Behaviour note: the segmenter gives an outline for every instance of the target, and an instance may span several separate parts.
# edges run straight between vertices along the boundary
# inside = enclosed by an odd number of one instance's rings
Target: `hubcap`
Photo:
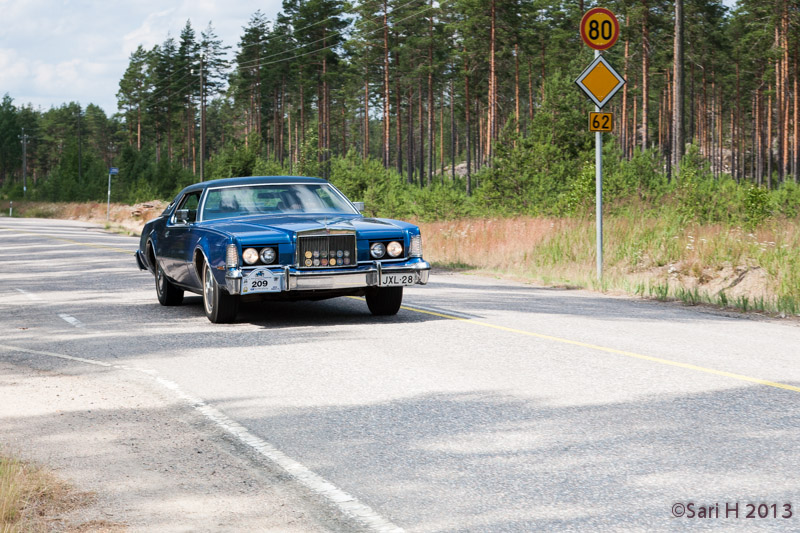
[[[204,302],[207,312],[210,313],[213,311],[213,306],[215,291],[215,285],[212,273],[209,266],[206,264],[204,271]]]

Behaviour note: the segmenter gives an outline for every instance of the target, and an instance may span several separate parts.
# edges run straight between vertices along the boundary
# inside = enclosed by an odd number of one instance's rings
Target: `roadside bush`
[[[743,201],[744,209],[744,222],[749,229],[753,229],[761,224],[772,215],[772,199],[770,193],[767,189],[751,185],[746,190]]]

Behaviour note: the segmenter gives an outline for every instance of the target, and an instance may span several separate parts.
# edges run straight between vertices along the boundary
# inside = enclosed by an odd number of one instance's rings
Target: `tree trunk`
[[[782,149],[783,155],[782,169],[781,174],[783,180],[789,172],[789,126],[790,128],[789,113],[788,91],[789,83],[789,46],[788,37],[789,27],[788,2],[784,0],[783,5],[782,30],[783,66],[782,81],[783,79],[782,99],[783,103],[782,108],[783,124],[782,129],[783,147]]]
[[[414,146],[413,139],[414,135],[413,120],[413,93],[412,89],[409,89],[409,96],[408,100],[409,104],[408,115],[408,129],[407,136],[408,150],[407,148],[408,156],[408,162],[407,166],[408,178],[408,183],[414,183],[414,175],[415,171],[414,158]]]
[[[520,132],[520,84],[519,61],[519,46],[516,42],[514,46],[515,68],[515,131],[518,136]]]
[[[292,121],[292,107],[290,102],[287,109],[288,143],[288,158],[289,174],[293,173],[292,171],[294,160],[293,142]]]
[[[754,129],[755,131],[755,141],[754,145],[756,164],[755,163],[756,170],[754,178],[759,186],[761,186],[763,181],[763,146],[762,123],[761,112],[762,106],[761,89],[760,87],[756,90],[755,97]]]
[[[419,136],[419,152],[418,156],[420,185],[421,187],[426,184],[430,187],[430,176],[426,177],[425,168],[425,125],[423,113],[423,96],[421,80],[418,80],[418,114]]]
[[[628,83],[623,84],[622,105],[622,116],[621,123],[622,125],[620,135],[623,157],[629,160],[631,155],[628,149],[628,107]],[[630,18],[626,15],[625,19],[626,35],[624,50],[623,76],[627,81],[628,75],[629,49],[629,41],[628,32],[629,22]]]
[[[440,95],[440,137],[439,141],[440,161],[440,175],[442,184],[444,184],[445,167],[444,146],[444,93],[442,88],[442,92]]]
[[[390,102],[389,57],[388,30],[388,19],[387,0],[383,0],[383,13],[384,61],[384,113],[383,136],[383,152],[382,156],[384,167],[388,169],[390,164]]]
[[[428,64],[427,95],[427,151],[428,167],[427,171],[428,177],[428,187],[432,182],[434,169],[435,165],[434,160],[434,116],[435,112],[434,103],[433,80],[433,5],[433,0],[431,0],[430,6],[429,29]]]
[[[403,172],[403,162],[402,139],[402,122],[401,93],[399,81],[396,88],[396,150],[397,172],[402,178]]]
[[[778,182],[783,182],[783,137],[784,133],[783,129],[784,103],[783,64],[783,55],[776,56],[775,63],[776,97],[776,110],[777,158]],[[780,31],[780,20],[776,25],[774,32],[774,48],[780,49],[782,42]]]
[[[792,166],[793,182],[798,183],[798,174],[800,171],[800,139],[798,136],[800,133],[800,126],[798,122],[798,107],[800,94],[798,92],[798,54],[800,46],[796,42],[795,50],[793,74],[793,92],[794,96],[793,101],[793,149]]]
[[[466,159],[466,193],[469,197],[472,193],[471,186],[471,148],[471,137],[470,102],[470,91],[469,66],[467,62],[465,74],[465,125],[466,133],[465,137]]]
[[[529,103],[528,117],[531,122],[533,119],[534,106],[533,105],[533,86],[532,65],[532,61],[530,57],[528,59],[528,105]]]
[[[455,182],[455,140],[456,136],[455,127],[454,93],[453,82],[451,79],[450,86],[450,143],[451,175],[451,179]]]
[[[674,101],[673,106],[673,139],[672,160],[673,166],[677,171],[684,152],[685,143],[684,138],[684,87],[683,28],[683,0],[675,0],[675,20],[674,43],[674,73],[673,78],[674,88],[673,97]]]
[[[767,147],[766,153],[767,161],[767,173],[766,180],[767,188],[771,189],[772,183],[773,158],[772,149],[772,115],[773,111],[772,102],[772,88],[771,84],[768,88],[768,94],[769,92],[766,116],[767,118],[767,133],[766,131]]]
[[[739,147],[741,140],[740,115],[741,117],[740,104],[741,99],[740,90],[740,66],[738,60],[736,63],[736,97],[735,102],[736,126],[733,131],[734,136],[731,143],[733,152],[732,155],[732,159],[734,163],[734,177],[738,183],[742,176],[742,170],[741,151]]]
[[[541,103],[544,104],[546,95],[545,90],[546,75],[545,66],[545,49],[546,51],[545,39],[542,39],[541,44],[541,52],[540,56],[541,60]]]
[[[643,151],[647,149],[648,145],[649,96],[649,40],[648,13],[649,9],[647,0],[643,0],[643,7],[642,32],[642,111],[641,146]]]
[[[370,146],[369,123],[369,83],[367,75],[368,68],[365,68],[364,97],[364,116],[362,128],[363,128],[363,152],[362,159],[367,160],[369,157]]]
[[[490,8],[491,12],[490,47],[490,67],[489,92],[487,124],[488,132],[487,130],[486,148],[487,160],[490,164],[493,156],[492,152],[495,133],[496,95],[496,88],[497,84],[496,79],[496,60],[495,56],[496,50],[496,0],[491,0],[491,4]]]

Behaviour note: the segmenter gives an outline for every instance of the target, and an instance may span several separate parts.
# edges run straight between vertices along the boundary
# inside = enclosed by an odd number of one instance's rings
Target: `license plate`
[[[418,274],[414,273],[391,274],[381,273],[380,286],[404,286],[416,284],[418,280]]]
[[[283,276],[280,274],[275,274],[268,270],[264,269],[257,269],[245,275],[242,285],[242,294],[278,292],[282,291],[282,280]]]

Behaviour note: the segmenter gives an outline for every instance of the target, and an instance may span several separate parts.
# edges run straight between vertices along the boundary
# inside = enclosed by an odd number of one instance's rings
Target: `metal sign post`
[[[595,154],[596,176],[596,257],[597,279],[602,282],[603,272],[603,232],[602,205],[603,201],[602,192],[602,147],[603,145],[602,132],[595,132],[596,144]],[[595,49],[595,59],[600,58],[600,51]],[[595,112],[601,112],[601,107],[595,106]]]
[[[594,60],[577,79],[576,83],[581,89],[595,104],[595,113],[599,113],[606,104],[623,85],[625,81],[602,56],[600,51],[610,48],[619,37],[619,23],[611,11],[601,8],[594,8],[586,12],[581,21],[580,28],[581,37],[588,46],[594,49]],[[603,230],[602,209],[603,205],[602,190],[602,149],[603,145],[602,132],[599,127],[595,132],[596,145],[595,150],[596,182],[596,237],[597,279],[602,282],[603,272]]]
[[[116,167],[110,167],[108,175],[108,185],[107,208],[107,221],[111,220],[110,219],[110,208],[111,186],[111,178],[112,174],[117,176],[120,170]]]

